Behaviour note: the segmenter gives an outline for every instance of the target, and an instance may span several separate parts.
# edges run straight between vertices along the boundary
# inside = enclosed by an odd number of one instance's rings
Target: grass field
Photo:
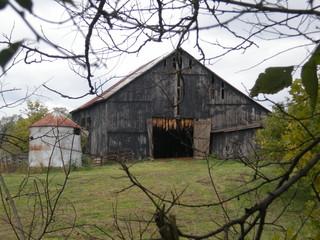
[[[131,184],[118,164],[102,166],[88,169],[79,169],[71,172],[66,188],[62,194],[61,203],[57,208],[57,215],[54,220],[54,225],[50,227],[52,233],[46,235],[46,239],[64,239],[69,236],[69,239],[95,239],[88,236],[95,236],[101,239],[110,239],[110,235],[117,239],[121,238],[115,226],[121,227],[124,236],[132,236],[132,239],[143,239],[156,238],[158,234],[154,223],[149,224],[155,212],[155,208],[145,194],[136,187],[128,188]],[[168,199],[172,199],[172,194],[178,194],[185,190],[178,202],[188,204],[201,204],[217,202],[218,199],[208,176],[208,166],[206,161],[202,160],[180,161],[172,160],[170,161],[150,161],[133,164],[130,169],[142,184],[159,195]],[[252,172],[242,164],[233,161],[223,162],[211,159],[210,165],[214,182],[220,198],[224,200],[257,184],[256,182],[243,184],[252,179]],[[31,227],[31,218],[35,219],[33,226],[41,224],[42,218],[39,209],[39,199],[35,202],[33,193],[35,185],[41,189],[41,184],[37,183],[38,179],[45,179],[46,173],[33,174],[19,194],[20,185],[26,174],[11,173],[3,176],[13,196],[20,195],[14,199],[26,230]],[[176,216],[178,227],[186,233],[195,234],[202,234],[211,230],[227,221],[220,206],[213,207],[189,208],[175,205],[170,212]],[[298,192],[290,191],[272,205],[268,212],[268,222],[274,222],[279,225],[288,226],[298,226],[300,222],[299,216],[303,214],[303,210],[305,203],[310,197],[307,190],[301,186]],[[274,188],[274,184],[268,184],[258,191],[233,200],[224,205],[231,219],[243,214],[245,208],[249,207]],[[4,219],[3,205],[0,205],[0,239],[15,239],[11,229]],[[50,175],[50,183],[53,199],[55,198],[54,191],[60,187],[63,182],[64,175],[62,171],[54,170]],[[263,239],[267,239],[276,234],[281,235],[281,228],[271,226],[266,228]],[[284,214],[278,220],[277,216],[295,193],[296,197]],[[270,167],[264,170],[264,174],[271,176],[277,175],[277,169]],[[148,228],[141,237],[139,233],[147,224]],[[69,226],[77,226],[70,230]],[[34,211],[39,215],[32,215]]]

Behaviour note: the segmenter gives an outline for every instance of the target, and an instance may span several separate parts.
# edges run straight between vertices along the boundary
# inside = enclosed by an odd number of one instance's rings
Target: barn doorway
[[[157,118],[153,118],[152,121],[153,131],[152,129],[153,141],[153,158],[174,158],[189,157],[193,157],[193,119],[173,119]]]

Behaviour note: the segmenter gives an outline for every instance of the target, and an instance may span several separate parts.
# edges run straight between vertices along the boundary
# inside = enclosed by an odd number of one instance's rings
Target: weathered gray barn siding
[[[220,132],[211,134],[211,149],[214,150],[212,154],[214,157],[227,159],[229,158],[248,157],[253,154],[256,147],[253,140],[255,135],[256,129],[247,129],[245,130],[234,131],[228,132]]]
[[[253,124],[261,119],[261,115],[267,114],[267,110],[237,90],[196,60],[190,55],[181,49],[178,55],[173,52],[160,61],[153,64],[134,79],[127,82],[121,88],[111,92],[106,91],[105,94],[109,94],[106,100],[93,101],[93,104],[87,104],[72,112],[73,120],[79,124],[87,127],[90,132],[88,147],[91,154],[99,154],[107,151],[130,148],[134,151],[136,159],[150,157],[147,120],[158,117],[166,118],[193,119],[211,119],[211,131],[233,127]],[[211,146],[211,152],[215,153],[221,149],[225,149],[225,145],[228,144],[228,140],[220,141],[218,136],[216,141]],[[230,134],[230,139],[235,139],[234,133],[225,133],[226,135]],[[222,154],[215,154],[221,156],[228,153],[221,150]],[[240,136],[239,141],[243,140]],[[181,66],[181,72],[178,71]],[[180,98],[178,95],[180,90]]]

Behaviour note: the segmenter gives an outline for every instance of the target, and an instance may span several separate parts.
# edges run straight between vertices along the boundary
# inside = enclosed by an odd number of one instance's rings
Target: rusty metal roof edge
[[[57,111],[53,111],[41,119],[30,125],[29,128],[34,127],[69,127],[77,128],[81,129],[81,126],[80,126],[74,122],[69,118],[63,114]]]
[[[127,75],[123,78],[111,86],[106,90],[103,92],[98,96],[90,100],[84,104],[72,111],[71,112],[71,113],[75,112],[79,110],[85,109],[99,102],[106,100],[121,89],[137,78],[145,73],[160,62],[171,55],[172,54],[176,52],[176,48],[175,50],[162,55],[148,62],[143,65],[132,71]]]
[[[115,93],[132,81],[145,73],[160,62],[164,59],[168,57],[168,56],[173,53],[171,52],[163,55],[152,60],[145,64],[141,66],[135,70],[129,73],[128,75],[118,82],[120,84],[114,84],[114,89],[111,89],[113,90],[107,92],[103,97],[106,99],[108,98]]]

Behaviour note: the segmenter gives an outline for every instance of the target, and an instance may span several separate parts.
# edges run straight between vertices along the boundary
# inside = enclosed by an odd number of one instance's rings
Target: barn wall
[[[100,104],[98,104],[83,111],[78,112],[72,115],[73,120],[84,128],[89,131],[89,136],[87,140],[87,147],[86,152],[94,154],[98,154],[103,151],[104,151],[104,147],[108,145],[107,138],[108,132],[106,131],[108,124],[108,116],[107,107],[104,101]]]
[[[90,152],[94,154],[130,147],[135,153],[136,157],[142,158],[149,157],[149,148],[147,128],[147,120],[155,117],[172,118],[211,119],[211,131],[238,126],[248,125],[260,120],[261,115],[268,113],[265,109],[227,83],[185,52],[180,56],[172,55],[163,60],[115,93],[105,101],[101,102],[90,107],[73,113],[73,120],[82,126],[86,126],[90,132],[88,147]],[[249,140],[251,135],[244,137]],[[181,66],[181,73],[177,70]],[[233,135],[229,138],[235,139]]]
[[[88,145],[87,147],[89,152],[93,154],[103,154],[109,151],[131,148],[134,152],[136,158],[145,158],[147,155],[148,146],[147,141],[148,137],[147,130],[147,121],[145,116],[149,115],[150,103],[148,102],[138,102],[116,101],[108,101],[74,115],[72,119],[76,122],[83,122],[89,118],[91,119],[90,126],[86,125],[86,126],[89,131]]]
[[[248,157],[252,154],[253,150],[255,147],[254,142],[254,138],[256,130],[254,129],[247,129],[249,130],[244,130],[231,132],[211,133],[211,152],[214,157],[225,159],[225,158],[229,158]]]

